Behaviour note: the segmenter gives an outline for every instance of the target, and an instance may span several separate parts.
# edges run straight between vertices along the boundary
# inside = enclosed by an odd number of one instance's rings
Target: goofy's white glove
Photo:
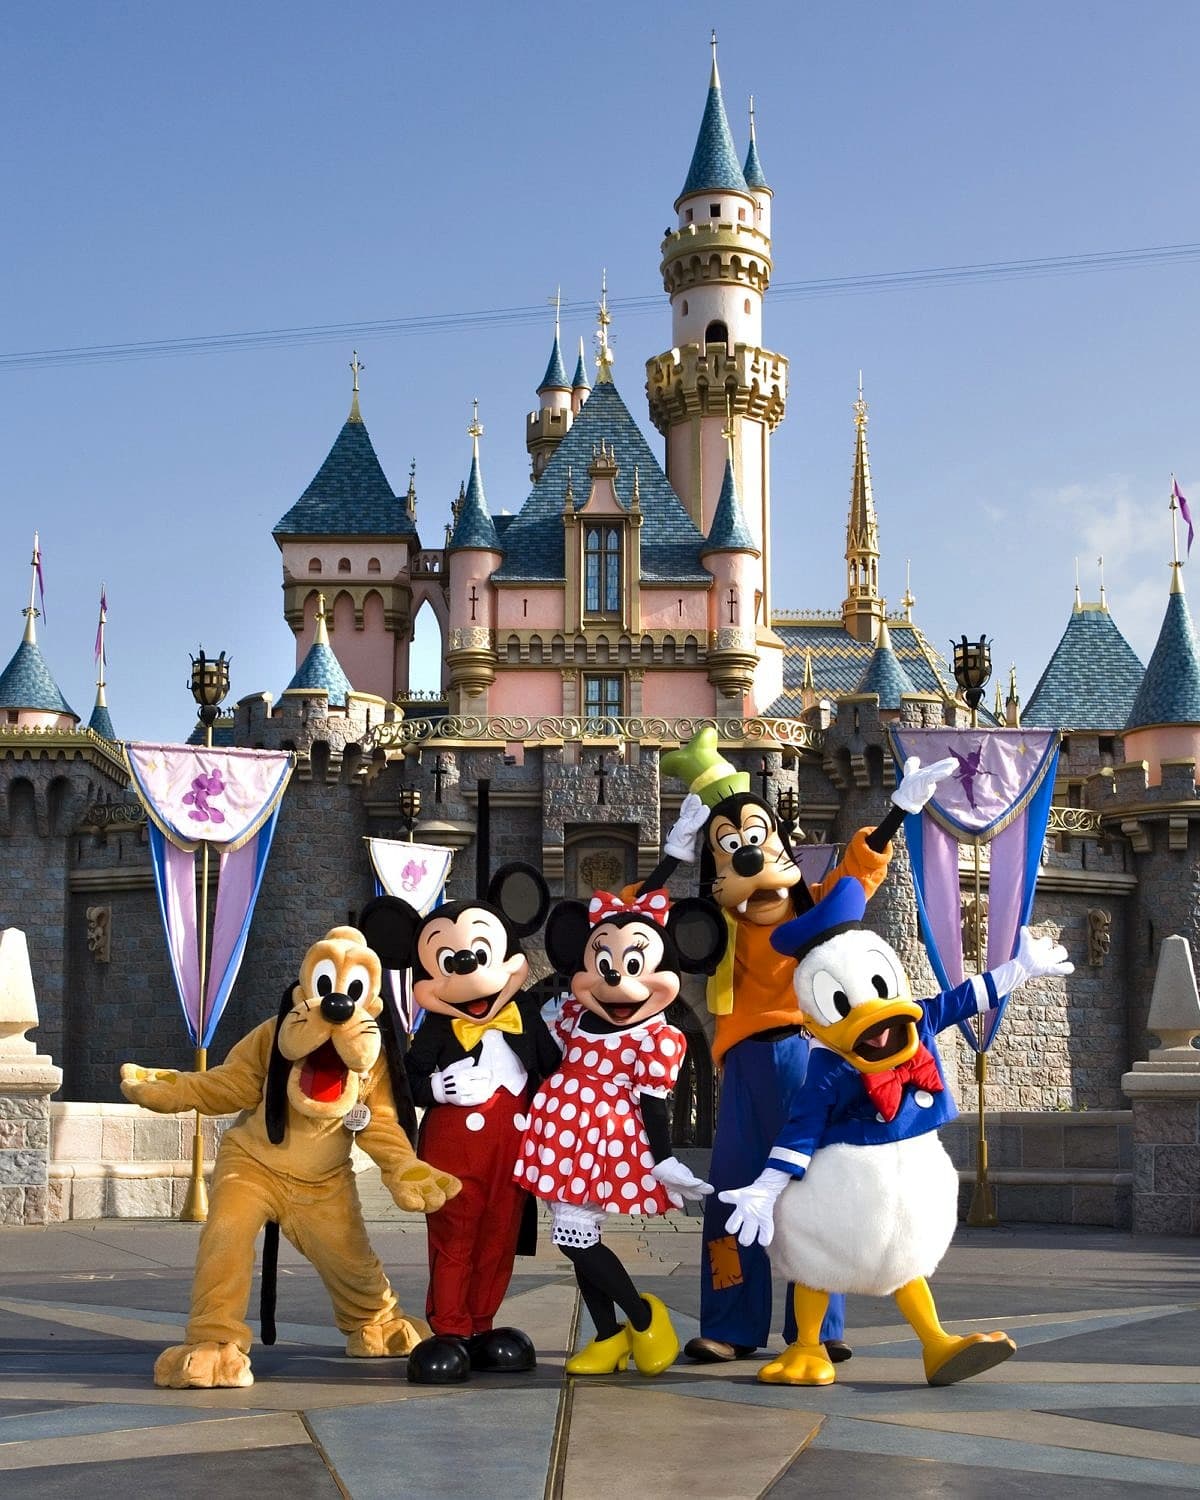
[[[668,832],[664,845],[664,852],[669,856],[683,863],[690,863],[694,861],[696,837],[708,819],[710,810],[696,793],[689,793],[682,801],[679,818]]]
[[[473,1058],[467,1057],[457,1061],[445,1069],[433,1073],[430,1078],[431,1090],[436,1101],[442,1104],[451,1104],[467,1107],[478,1105],[489,1099],[495,1090],[491,1070],[478,1067]]]
[[[676,1157],[672,1156],[656,1163],[650,1174],[668,1189],[668,1195],[676,1207],[682,1207],[683,1200],[700,1201],[714,1191],[712,1184],[698,1177]]]
[[[767,1167],[754,1182],[745,1187],[721,1192],[718,1196],[721,1201],[734,1206],[726,1222],[726,1232],[736,1235],[740,1244],[747,1247],[757,1243],[767,1247],[772,1241],[774,1230],[774,1208],[779,1195],[793,1179],[790,1173]]]
[[[910,756],[905,760],[901,780],[891,797],[893,803],[909,814],[919,813],[934,794],[938,784],[956,769],[958,762],[951,756],[922,767],[918,757]]]
[[[1074,972],[1074,965],[1068,960],[1067,949],[1050,937],[1035,937],[1028,926],[1023,926],[1020,930],[1017,954],[1012,959],[990,971],[998,995],[1003,996],[1010,993],[1029,980],[1049,975],[1064,976]]]

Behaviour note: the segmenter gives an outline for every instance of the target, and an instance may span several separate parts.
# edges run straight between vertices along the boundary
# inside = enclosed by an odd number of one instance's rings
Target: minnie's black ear
[[[268,1065],[264,1096],[265,1123],[269,1140],[274,1144],[282,1144],[286,1132],[287,1110],[287,1079],[292,1065],[281,1053],[278,1042],[280,1029],[292,1009],[292,995],[294,986],[290,983],[285,989],[280,1005]]]
[[[399,898],[384,895],[372,899],[363,907],[358,924],[368,946],[377,954],[384,969],[399,970],[410,968],[416,952],[416,933],[423,919],[411,905]]]
[[[516,936],[526,937],[537,931],[545,921],[550,902],[549,889],[541,873],[534,867],[522,862],[510,862],[500,867],[492,877],[487,896],[488,902],[501,912]]]
[[[728,939],[728,930],[723,913],[709,901],[689,897],[672,902],[667,927],[678,949],[680,971],[691,973],[714,973],[724,955]]]
[[[551,912],[547,921],[544,938],[547,955],[556,973],[570,976],[580,970],[590,926],[587,905],[579,901],[565,900],[557,904]]]

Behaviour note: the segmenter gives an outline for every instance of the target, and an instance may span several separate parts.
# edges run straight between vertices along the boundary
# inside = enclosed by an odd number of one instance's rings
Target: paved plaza
[[[603,1494],[794,1500],[872,1493],[889,1497],[1164,1497],[1200,1488],[1200,1241],[1057,1229],[962,1230],[935,1283],[943,1316],[953,1330],[1004,1326],[1021,1346],[1014,1360],[971,1382],[938,1391],[924,1385],[916,1344],[888,1301],[851,1298],[848,1322],[856,1356],[827,1391],[757,1385],[754,1362],[705,1368],[681,1362],[659,1378],[562,1379],[564,1355],[590,1334],[565,1263],[547,1244],[520,1266],[502,1317],[529,1330],[542,1355],[537,1374],[434,1389],[408,1386],[402,1361],[347,1360],[312,1268],[284,1246],[279,1287],[279,1343],[254,1350],[256,1385],[245,1391],[182,1392],[155,1390],[149,1375],[156,1352],[181,1334],[197,1230],[176,1223],[102,1221],[0,1233],[0,1494],[22,1500],[148,1495],[205,1500],[236,1494],[262,1500],[394,1500],[397,1496],[588,1500]],[[683,1340],[697,1331],[699,1232],[695,1218],[610,1235],[641,1287],[664,1297]],[[424,1234],[394,1217],[372,1225],[372,1236],[409,1310],[422,1309]]]

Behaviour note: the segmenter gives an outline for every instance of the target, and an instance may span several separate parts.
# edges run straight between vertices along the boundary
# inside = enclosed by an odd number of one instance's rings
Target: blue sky
[[[746,94],[755,92],[761,156],[775,195],[775,282],[1200,241],[1194,158],[1200,8],[1176,3],[913,3],[596,6],[317,4],[140,4],[8,8],[0,25],[0,119],[7,158],[0,353],[540,304],[559,283],[572,303],[594,298],[605,265],[613,298],[655,295],[660,237],[687,169],[707,86],[709,26],[717,25],[726,102],[743,148]],[[792,361],[789,413],[774,442],[777,605],[834,609],[840,603],[857,370],[864,369],[885,594],[896,604],[910,556],[917,619],[939,647],[962,631],[993,635],[998,669],[1014,659],[1026,698],[1068,619],[1077,553],[1090,598],[1101,551],[1113,615],[1145,661],[1166,604],[1169,472],[1200,502],[1196,358],[1199,262],[766,303],[765,340]],[[523,423],[549,350],[552,314],[543,323],[146,360],[0,367],[0,477],[5,543],[0,571],[0,659],[20,640],[32,529],[41,530],[49,609],[39,640],[67,698],[86,719],[92,698],[95,601],[103,578],[110,602],[109,699],[119,734],[173,739],[189,729],[188,651],[230,651],[235,695],[283,689],[294,667],[271,528],[315,473],[348,410],[350,345],[360,348],[364,418],[395,489],[416,457],[420,528],[434,546],[468,463],[471,397],[480,398],[485,485],[492,509],[518,509],[529,487]],[[615,317],[616,382],[661,454],[641,397],[644,360],[670,342],[666,297],[652,312]],[[591,319],[569,316],[563,341],[592,335]]]

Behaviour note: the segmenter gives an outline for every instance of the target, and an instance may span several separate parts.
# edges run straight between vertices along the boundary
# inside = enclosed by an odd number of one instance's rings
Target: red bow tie
[[[911,1083],[932,1093],[940,1093],[945,1089],[934,1058],[926,1046],[922,1045],[910,1060],[889,1071],[873,1074],[862,1074],[862,1081],[869,1098],[885,1121],[890,1122],[896,1117],[900,1107],[904,1084]]]
[[[664,887],[643,892],[628,904],[615,894],[604,891],[595,891],[589,903],[588,913],[590,925],[595,926],[612,916],[628,911],[633,911],[651,919],[660,926],[666,926],[670,907],[669,893]]]

